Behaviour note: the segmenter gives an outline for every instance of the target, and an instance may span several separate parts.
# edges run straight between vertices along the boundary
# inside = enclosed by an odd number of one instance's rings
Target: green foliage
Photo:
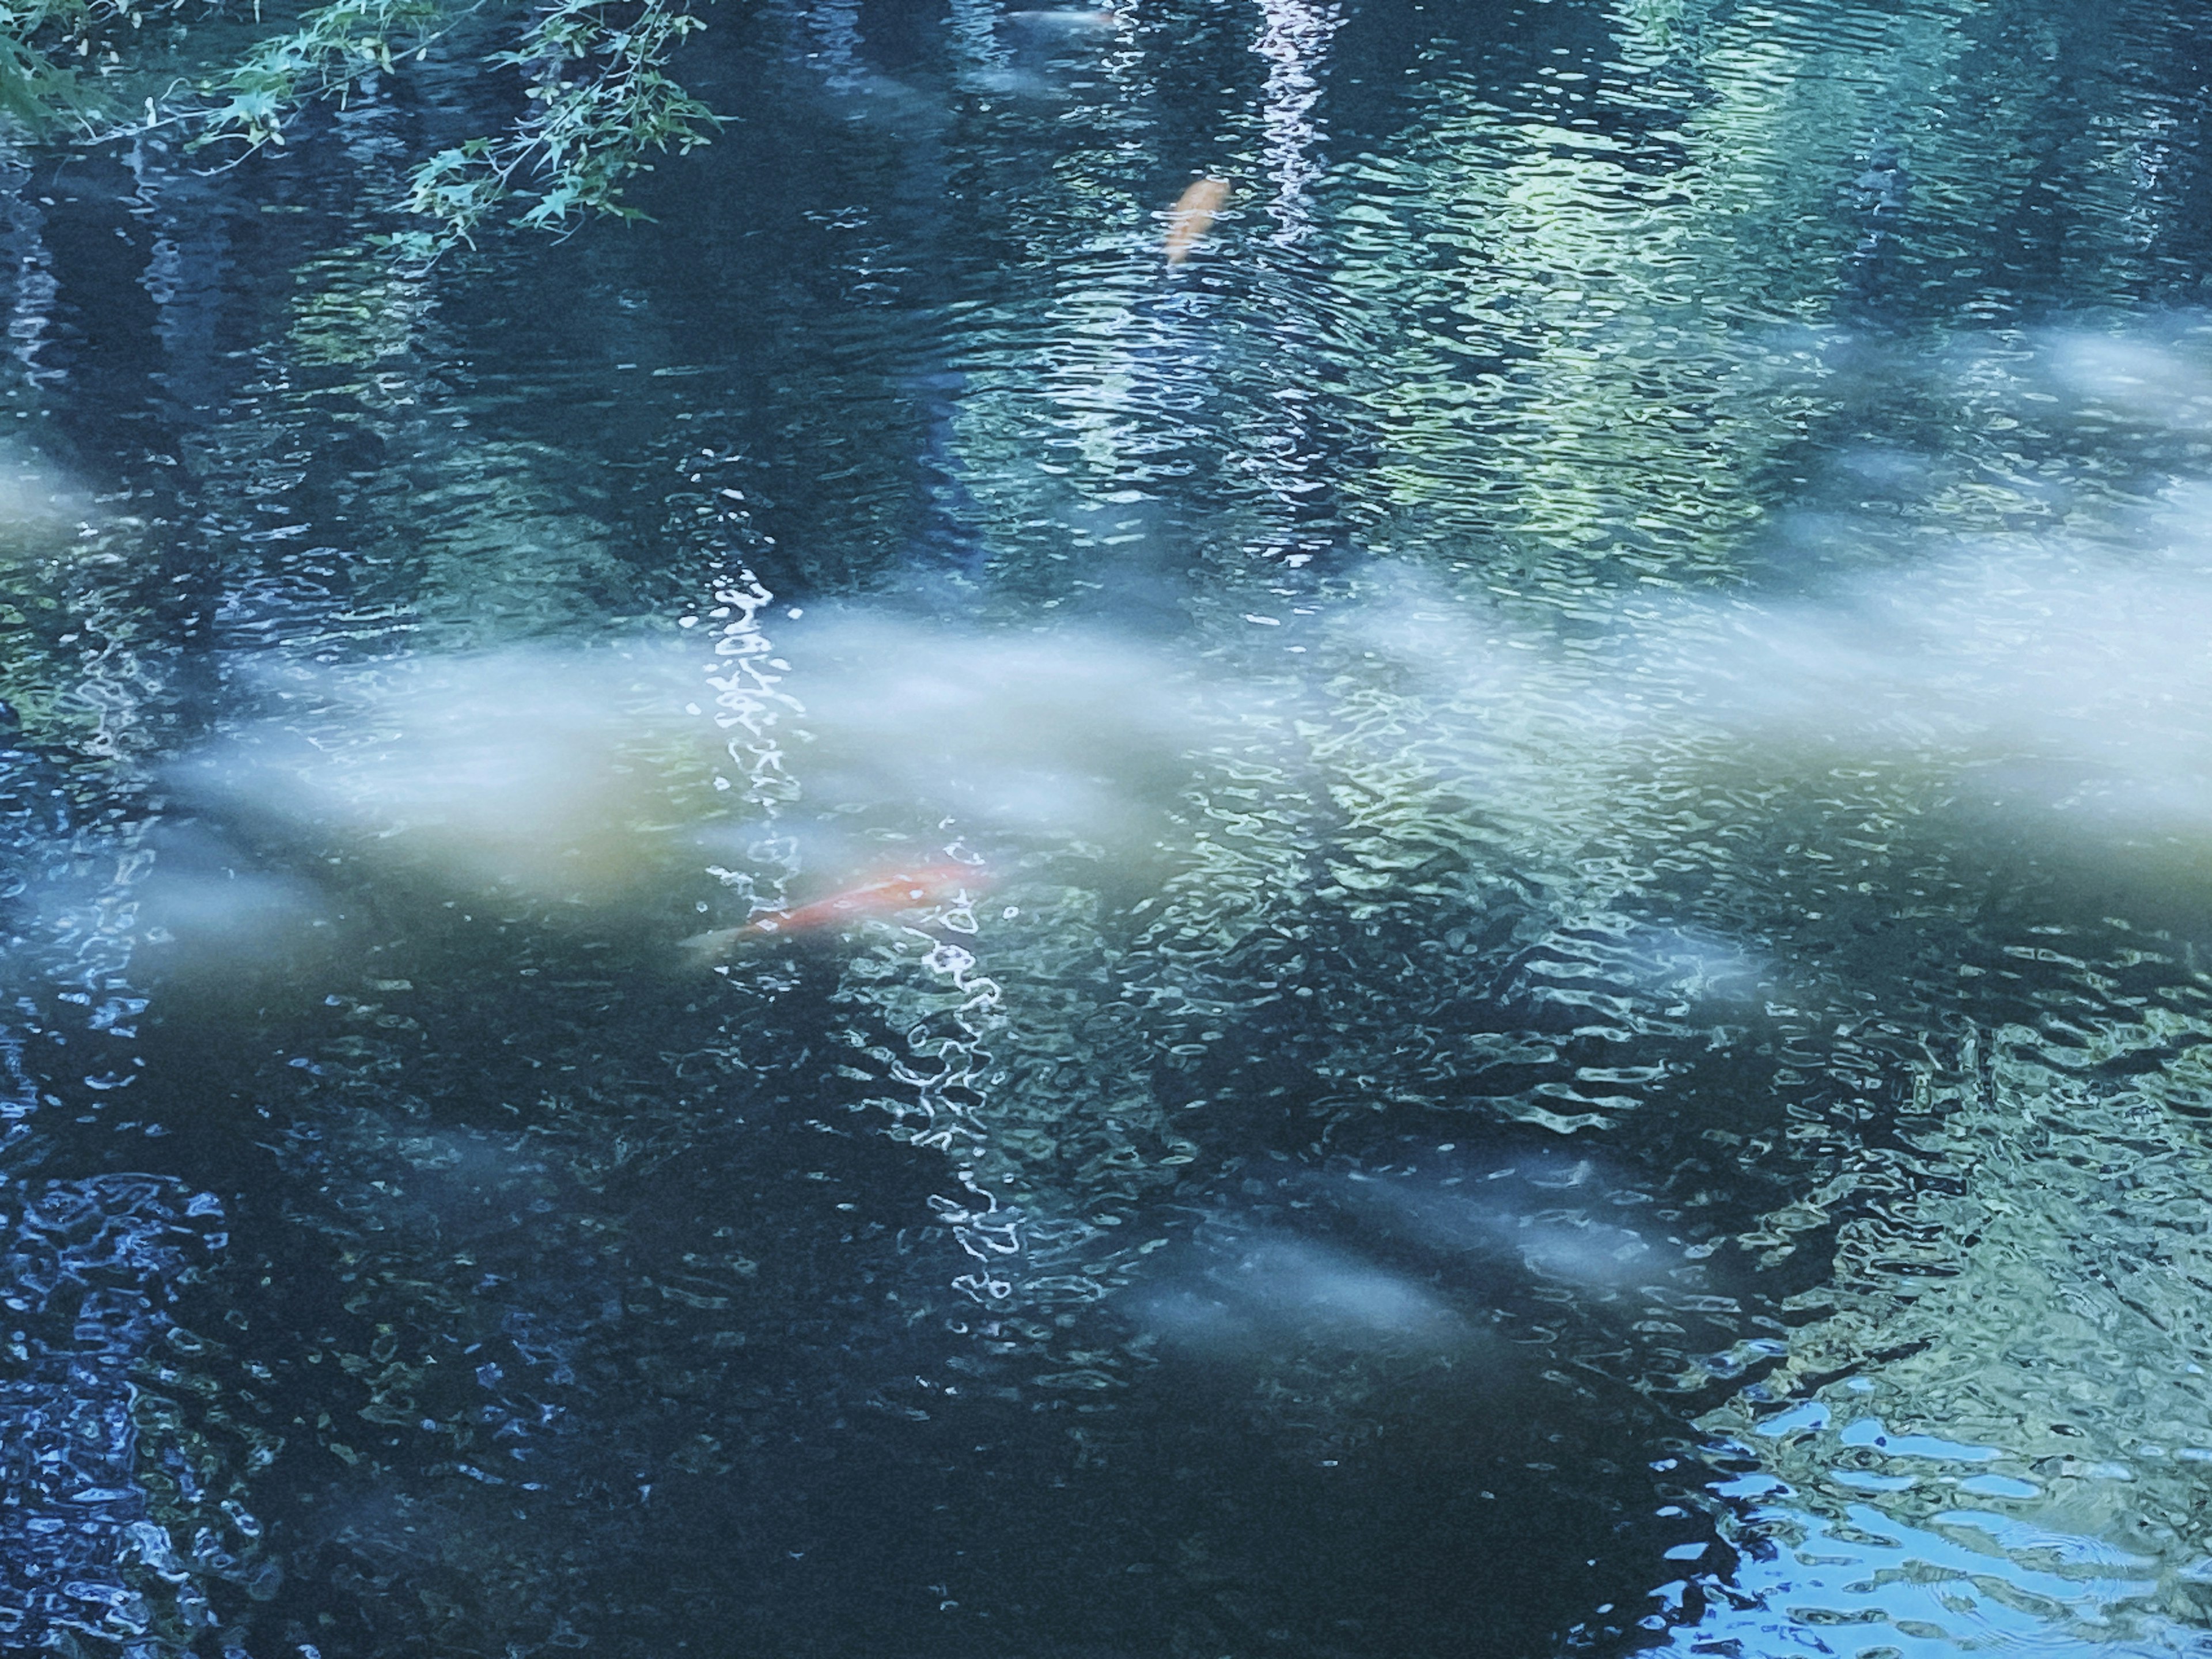
[[[250,151],[283,143],[283,123],[307,100],[337,94],[365,72],[393,70],[395,40],[401,53],[421,51],[443,14],[439,0],[337,0],[302,15],[291,30],[263,40],[212,88],[225,101],[198,113],[198,147],[235,139]]]
[[[594,215],[639,217],[619,197],[627,177],[647,166],[647,152],[686,151],[704,142],[719,118],[665,71],[668,57],[686,36],[705,26],[699,19],[661,0],[621,7],[585,0],[558,0],[538,15],[519,48],[494,61],[536,71],[528,92],[532,109],[499,138],[478,138],[441,152],[415,171],[408,207],[437,222],[442,237],[470,240],[484,220],[505,204],[527,203],[514,223],[566,234]]]
[[[428,259],[503,216],[512,226],[568,234],[592,216],[640,217],[621,191],[653,153],[684,153],[707,141],[720,118],[667,72],[674,51],[705,24],[679,0],[546,0],[503,31],[512,47],[483,52],[479,60],[489,70],[520,73],[528,109],[504,129],[443,149],[414,167],[400,208],[428,223],[386,240],[405,255]],[[148,100],[143,121],[174,123],[192,131],[191,148],[237,160],[285,143],[287,129],[309,104],[344,97],[366,74],[395,74],[425,57],[465,20],[481,19],[498,37],[510,0],[332,0],[299,14],[203,79]],[[103,76],[126,64],[124,33],[158,14],[173,20],[188,0],[0,0],[0,112],[40,129],[70,115],[95,140],[137,127],[104,106],[74,67],[95,53]]]
[[[93,61],[105,72],[120,60],[110,40],[123,30],[137,31],[149,16],[180,9],[182,0],[161,7],[142,0],[0,0],[0,112],[41,132],[63,118],[88,121],[97,103],[80,79],[78,66]]]

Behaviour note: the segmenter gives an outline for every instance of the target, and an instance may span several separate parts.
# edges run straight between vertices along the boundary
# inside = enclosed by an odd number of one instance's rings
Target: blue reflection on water
[[[114,1175],[70,1181],[24,1181],[0,1191],[0,1204],[13,1199],[1,1269],[10,1363],[0,1384],[0,1447],[4,1447],[9,1503],[0,1508],[0,1632],[45,1646],[49,1632],[74,1628],[106,1640],[131,1642],[161,1624],[189,1631],[213,1621],[200,1577],[235,1579],[265,1592],[274,1566],[243,1562],[209,1531],[194,1540],[191,1562],[179,1561],[168,1527],[179,1506],[157,1517],[144,1483],[150,1472],[190,1502],[195,1477],[188,1458],[176,1445],[159,1446],[149,1472],[135,1413],[141,1382],[165,1338],[177,1333],[168,1307],[178,1289],[223,1248],[221,1204],[160,1176]]]

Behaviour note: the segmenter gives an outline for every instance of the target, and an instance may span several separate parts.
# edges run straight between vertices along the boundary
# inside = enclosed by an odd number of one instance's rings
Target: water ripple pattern
[[[2203,1655],[2212,1620],[2206,1237],[2212,929],[2212,351],[2205,31],[2179,1],[1534,0],[1132,0],[1102,8],[776,0],[711,15],[671,67],[729,120],[635,181],[644,218],[551,242],[499,230],[423,269],[380,245],[413,151],[499,118],[513,87],[443,36],[407,74],[362,76],[278,153],[214,173],[159,129],[89,155],[0,137],[0,1648],[135,1659],[514,1659],[544,1654],[1362,1659],[1547,1653]]]

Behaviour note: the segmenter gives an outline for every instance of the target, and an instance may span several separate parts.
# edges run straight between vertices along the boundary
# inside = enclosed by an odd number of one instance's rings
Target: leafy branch
[[[621,186],[633,173],[649,169],[648,153],[685,153],[707,141],[721,119],[665,72],[669,56],[704,22],[668,0],[559,0],[539,14],[518,49],[495,56],[494,62],[534,70],[531,112],[498,138],[480,137],[441,151],[416,168],[407,208],[437,221],[441,229],[407,239],[415,250],[430,254],[454,240],[470,241],[484,220],[506,204],[528,200],[515,225],[568,234],[592,216],[644,216],[621,199]]]
[[[302,15],[291,30],[264,40],[215,87],[228,100],[201,113],[195,149],[231,138],[243,142],[247,153],[284,143],[283,124],[306,102],[336,95],[366,72],[393,70],[395,41],[402,56],[424,49],[444,11],[440,0],[335,0]]]
[[[388,239],[401,252],[426,258],[474,237],[494,216],[512,210],[514,226],[568,235],[592,216],[641,217],[623,198],[623,186],[658,154],[684,154],[708,140],[720,119],[667,72],[669,61],[685,39],[706,26],[684,0],[547,0],[532,12],[514,49],[485,53],[487,66],[524,73],[528,110],[502,131],[442,149],[413,168],[403,206],[434,226]],[[149,98],[144,123],[103,121],[72,67],[125,20],[135,29],[149,16],[221,0],[0,0],[0,112],[39,126],[64,112],[81,118],[92,141],[139,131],[160,120],[193,131],[192,149],[236,146],[228,165],[286,143],[287,126],[311,103],[343,99],[365,74],[397,72],[474,14],[503,6],[507,0],[326,0],[252,45],[242,58],[159,113]],[[100,61],[103,75],[124,61],[112,43]]]
[[[58,115],[88,119],[98,101],[88,94],[76,70],[103,44],[103,36],[116,25],[127,24],[134,32],[158,12],[182,10],[184,0],[158,5],[151,0],[0,0],[0,112],[33,129],[43,130]],[[107,44],[99,62],[103,72],[120,61],[120,54]]]

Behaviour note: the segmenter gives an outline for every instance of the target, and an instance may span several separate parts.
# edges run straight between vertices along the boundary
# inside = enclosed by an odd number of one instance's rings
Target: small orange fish
[[[915,866],[889,872],[781,915],[763,916],[744,925],[698,935],[684,942],[687,948],[703,956],[714,957],[745,939],[820,931],[862,918],[935,903],[957,896],[965,889],[981,886],[987,877],[981,866],[947,863]]]
[[[1207,177],[1194,180],[1182,193],[1172,210],[1164,244],[1165,259],[1170,266],[1183,263],[1197,241],[1207,233],[1227,200],[1230,186],[1225,180]]]

